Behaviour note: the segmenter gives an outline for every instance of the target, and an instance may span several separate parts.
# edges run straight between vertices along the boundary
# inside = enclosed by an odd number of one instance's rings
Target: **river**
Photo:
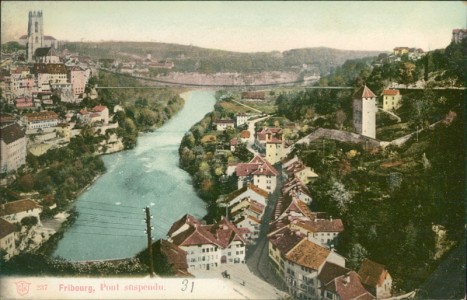
[[[151,220],[154,230],[152,235],[155,239],[164,238],[173,222],[188,213],[200,219],[207,213],[205,203],[196,195],[189,174],[179,168],[179,160],[178,149],[182,138],[191,126],[203,118],[205,114],[213,110],[215,102],[214,93],[206,91],[191,91],[186,94],[184,108],[162,127],[151,133],[140,134],[136,149],[103,156],[107,171],[85,192],[76,200],[75,205],[79,215],[76,221],[65,233],[63,238],[59,242],[54,255],[73,261],[125,258],[132,257],[147,246],[147,238],[145,234],[144,207],[149,206],[153,219]]]

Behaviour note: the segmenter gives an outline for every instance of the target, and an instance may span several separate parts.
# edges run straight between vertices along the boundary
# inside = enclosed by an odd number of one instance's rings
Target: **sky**
[[[171,43],[242,52],[281,51],[298,48],[317,47],[328,47],[340,49],[389,51],[398,46],[417,47],[426,51],[446,47],[451,41],[452,29],[467,27],[467,1],[330,1],[273,1],[269,2],[253,1],[230,2],[226,1],[143,1],[139,2],[121,1],[8,1],[1,0],[1,43],[14,40],[27,33],[28,12],[32,10],[43,10],[44,34],[53,36],[59,40],[80,41],[139,41]]]

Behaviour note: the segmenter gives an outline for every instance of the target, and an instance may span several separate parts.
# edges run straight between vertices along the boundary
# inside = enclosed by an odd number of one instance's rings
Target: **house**
[[[298,178],[294,178],[287,180],[284,184],[281,190],[282,191],[282,195],[286,195],[291,197],[292,199],[304,201],[303,202],[308,205],[312,202],[312,198],[310,192],[307,187],[307,186],[302,183]]]
[[[238,139],[236,138],[232,138],[230,141],[230,151],[234,152],[235,151],[238,144]]]
[[[246,130],[242,130],[244,131],[241,131],[240,135],[241,141],[245,143],[246,142],[249,140],[251,133],[250,135],[250,131]]]
[[[275,272],[284,279],[286,270],[285,267],[285,258],[286,254],[290,251],[303,240],[307,238],[305,235],[298,231],[293,231],[287,227],[283,227],[281,230],[272,234],[268,234],[268,246],[269,256],[271,259]]]
[[[333,279],[327,283],[322,287],[322,298],[332,300],[350,300],[354,299],[365,300],[375,299],[375,297],[364,288],[357,273],[354,271],[350,271],[345,274],[337,277]]]
[[[66,84],[68,79],[67,78],[67,70],[65,65],[60,63],[47,63],[49,64],[41,63],[36,63],[33,67],[33,74],[35,74],[37,81],[37,86],[40,91],[50,91],[50,84],[54,83],[57,84],[57,83]]]
[[[250,232],[246,238],[251,241],[255,240],[259,237],[259,233],[262,217],[266,206],[262,204],[249,198],[245,198],[235,205],[230,207],[230,213],[233,223],[239,228],[248,228],[249,232]]]
[[[238,127],[244,124],[247,124],[248,118],[247,114],[245,113],[238,113],[236,116],[236,126]]]
[[[318,279],[318,276],[325,263],[330,262],[345,267],[345,259],[335,252],[320,246],[306,239],[302,239],[299,243],[290,250],[285,256],[285,266],[285,280],[288,286],[290,294],[297,298],[302,299],[310,296],[314,299],[318,298],[320,291],[320,283]]]
[[[216,125],[216,130],[219,131],[223,131],[230,127],[230,128],[234,128],[235,126],[235,124],[233,120],[227,119],[220,119],[222,120],[217,120],[213,123]]]
[[[383,90],[383,109],[386,110],[394,110],[398,109],[401,105],[401,101],[402,97],[399,91],[400,90],[391,89],[387,90]]]
[[[355,129],[357,133],[374,139],[376,136],[376,114],[377,110],[376,101],[376,97],[374,93],[365,85],[358,90],[354,93],[353,98],[353,122]]]
[[[283,194],[283,196],[279,198],[276,204],[273,217],[274,221],[271,224],[269,233],[272,234],[280,230],[284,227],[288,227],[305,235],[307,239],[323,247],[330,248],[336,245],[338,236],[345,229],[342,220],[330,217],[328,218],[326,213],[320,212],[312,212],[304,202],[300,200]]]
[[[255,146],[262,151],[266,151],[266,146],[267,142],[273,141],[282,140],[282,129],[280,128],[264,128],[260,131],[256,132],[255,137]]]
[[[0,173],[6,173],[17,170],[17,169],[26,164],[27,146],[27,140],[24,132],[18,124],[15,123],[1,127],[0,128]]]
[[[99,105],[92,108],[92,112],[98,116],[97,119],[98,121],[102,121],[103,123],[104,124],[108,124],[109,120],[109,111],[107,107],[102,105]]]
[[[270,140],[266,141],[266,160],[273,165],[281,161],[286,155],[284,140],[273,137]]]
[[[303,185],[307,185],[310,181],[311,182],[315,180],[319,177],[310,167],[305,166],[303,162],[296,157],[298,156],[294,156],[293,158],[283,162],[282,164],[282,168],[287,178],[292,178],[290,179],[297,178]]]
[[[40,214],[42,211],[42,207],[32,200],[28,199],[22,199],[24,200],[19,200],[2,204],[0,206],[0,217],[12,223],[21,223],[22,219],[26,217],[35,217],[40,225]]]
[[[6,253],[4,257],[2,257],[6,260],[10,260],[9,259],[16,254],[15,235],[17,229],[15,225],[1,218],[0,219],[0,249],[3,249]]]
[[[257,202],[265,206],[266,206],[268,197],[268,192],[250,183],[247,185],[227,195],[226,198],[222,199],[222,202],[227,204],[230,208],[231,207],[239,203],[244,199],[249,199]]]
[[[362,282],[366,289],[379,299],[384,298],[388,298],[391,296],[392,282],[392,277],[384,266],[368,259],[364,259],[362,263],[358,272]]]
[[[251,100],[265,100],[265,92],[261,91],[246,91],[248,92],[243,92],[241,93],[241,97],[242,99]]]
[[[23,97],[19,98],[16,98],[15,101],[15,107],[18,109],[33,109],[34,107],[34,105],[33,98],[29,97]]]
[[[188,270],[198,270],[203,269],[207,270],[218,267],[223,264],[230,264],[245,263],[245,258],[246,250],[245,246],[247,242],[242,236],[247,229],[240,230],[228,220],[223,217],[218,223],[209,225],[202,225],[197,219],[192,216],[187,214],[173,224],[168,233],[168,241],[175,244],[187,253]]]
[[[72,86],[72,91],[75,98],[80,97],[83,93],[84,95],[86,85],[88,80],[88,78],[85,70],[78,66],[72,66],[67,69],[67,77]]]
[[[407,47],[397,47],[393,49],[393,51],[394,55],[398,56],[402,56],[402,55],[410,53],[409,52],[409,48]]]
[[[320,294],[320,282],[317,277],[326,263],[332,263],[345,268],[345,259],[333,251],[320,246],[306,239],[306,235],[299,231],[294,230],[286,226],[278,230],[268,234],[269,242],[269,255],[276,273],[283,279],[287,286],[290,294],[295,298],[300,299],[317,299]]]
[[[452,38],[451,42],[457,44],[461,43],[464,38],[467,37],[467,29],[453,29],[452,32]]]
[[[261,157],[257,155],[248,163],[241,163],[237,164],[236,173],[238,180],[238,187],[239,189],[243,187],[249,183],[252,183],[262,189],[267,191],[267,192],[271,193],[275,190],[277,183],[278,172],[271,164]]]
[[[37,129],[41,128],[42,129],[52,127],[56,127],[59,122],[59,118],[57,114],[55,112],[51,111],[43,111],[41,112],[25,114],[23,117],[23,120],[26,125],[28,130],[33,129]]]
[[[154,243],[152,244],[153,250],[153,255],[156,260],[163,258],[166,262],[166,267],[170,268],[170,273],[177,277],[189,277],[193,276],[188,272],[188,266],[186,257],[187,253],[178,246],[163,239],[159,239]],[[163,266],[158,266],[156,263],[155,268],[157,273],[159,267],[163,268]]]

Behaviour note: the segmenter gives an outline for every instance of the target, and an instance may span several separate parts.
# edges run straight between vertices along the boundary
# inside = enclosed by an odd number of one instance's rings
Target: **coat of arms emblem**
[[[27,295],[29,291],[29,287],[30,283],[28,282],[22,281],[20,281],[15,283],[16,285],[17,293],[22,296]]]

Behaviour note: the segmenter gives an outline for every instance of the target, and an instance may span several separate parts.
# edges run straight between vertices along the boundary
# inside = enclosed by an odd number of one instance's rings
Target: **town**
[[[0,243],[3,269],[10,275],[27,261],[27,255],[46,254],[41,263],[52,265],[54,247],[82,213],[76,213],[75,202],[107,170],[100,156],[135,149],[139,132],[155,132],[183,109],[184,100],[178,95],[196,88],[209,89],[215,96],[214,109],[190,128],[179,143],[179,166],[191,176],[193,188],[206,205],[207,215],[201,219],[188,210],[181,218],[160,217],[169,227],[163,239],[151,240],[148,217],[148,243],[135,256],[124,259],[55,263],[73,275],[90,275],[99,268],[106,276],[118,271],[131,275],[167,277],[219,278],[237,285],[238,289],[273,287],[267,297],[299,299],[398,299],[427,296],[426,280],[443,259],[462,246],[463,206],[457,194],[463,185],[455,182],[450,192],[446,182],[450,168],[462,160],[462,153],[448,151],[456,138],[463,138],[463,74],[450,59],[463,59],[467,29],[453,29],[451,43],[447,49],[424,52],[421,48],[395,46],[394,50],[376,55],[349,59],[327,75],[303,62],[299,73],[266,70],[260,76],[231,71],[220,73],[180,72],[177,57],[157,57],[148,52],[145,56],[123,52],[119,58],[97,57],[91,48],[82,48],[45,34],[43,11],[29,11],[28,33],[2,47],[0,88],[1,92],[0,136],[1,146],[1,170]],[[141,92],[119,92],[118,87],[135,89],[154,88]],[[261,279],[257,286],[248,282],[249,275]],[[462,180],[463,170],[450,170]],[[392,243],[389,238],[401,239]]]

